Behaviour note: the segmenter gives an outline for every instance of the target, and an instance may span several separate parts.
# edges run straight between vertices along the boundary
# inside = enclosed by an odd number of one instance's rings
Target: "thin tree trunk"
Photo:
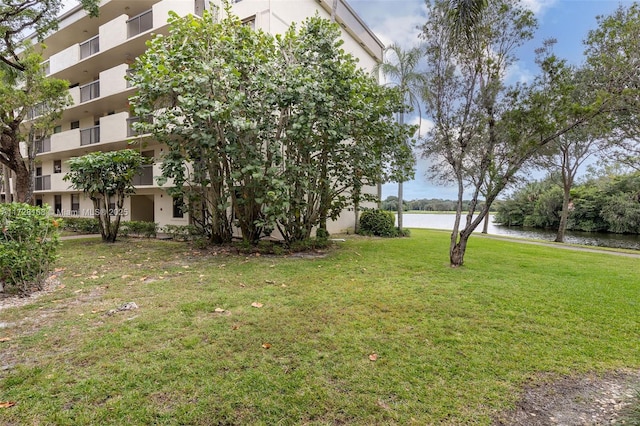
[[[554,241],[562,243],[564,242],[569,212],[570,195],[570,191],[571,185],[564,182],[563,187],[563,200],[562,209],[559,226],[557,232],[556,237]]]
[[[402,180],[399,180],[398,185],[398,198],[397,215],[398,229],[402,234],[403,226],[403,184]],[[401,126],[404,124],[404,113],[401,112],[399,115],[398,122]]]
[[[489,219],[489,215],[487,214],[484,219],[483,226],[482,234],[488,234]]]

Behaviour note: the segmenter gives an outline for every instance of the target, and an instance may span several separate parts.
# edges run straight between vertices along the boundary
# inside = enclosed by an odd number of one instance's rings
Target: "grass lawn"
[[[390,424],[490,424],[496,414],[514,405],[524,384],[555,376],[640,367],[640,261],[607,254],[583,253],[472,236],[464,268],[448,268],[448,232],[413,230],[410,239],[351,238],[323,258],[239,256],[195,250],[182,243],[132,239],[107,246],[96,239],[63,241],[59,263],[63,287],[26,306],[0,311],[0,364],[11,367],[0,371],[0,401],[16,401],[16,406],[0,410],[0,424],[112,425],[181,424],[199,425]],[[105,314],[131,300],[140,309]]]

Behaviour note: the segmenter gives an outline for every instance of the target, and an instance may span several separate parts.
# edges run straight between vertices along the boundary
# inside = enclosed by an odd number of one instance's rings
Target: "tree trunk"
[[[398,229],[402,234],[403,226],[403,183],[401,179],[398,183],[398,198],[397,215]],[[401,112],[399,115],[398,121],[400,125],[404,125],[404,113]]]
[[[553,241],[562,243],[564,242],[567,224],[569,212],[570,194],[570,185],[565,184],[563,187],[563,202],[561,214],[560,221],[555,240]]]
[[[33,197],[33,180],[31,174],[24,163],[23,161],[21,165],[15,171],[14,169],[15,175],[16,192],[14,195],[17,202],[31,204]]]
[[[489,218],[489,214],[487,214],[484,219],[483,226],[482,234],[488,234]]]
[[[464,256],[466,251],[468,239],[470,234],[460,233],[458,241],[453,244],[450,248],[450,266],[455,268],[463,265],[464,261]]]

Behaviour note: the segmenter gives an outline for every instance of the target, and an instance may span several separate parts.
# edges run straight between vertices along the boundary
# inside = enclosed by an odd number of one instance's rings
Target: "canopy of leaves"
[[[68,161],[71,170],[63,177],[64,181],[70,181],[73,188],[82,191],[93,201],[94,209],[94,214],[98,217],[103,241],[112,242],[116,239],[121,217],[123,213],[123,206],[125,197],[135,192],[133,182],[134,178],[140,171],[142,166],[148,163],[149,159],[141,155],[138,151],[130,149],[106,152],[93,152],[80,157],[73,158]],[[115,223],[110,219],[115,216]]]
[[[41,67],[41,56],[29,47],[22,53],[23,72],[10,67],[0,67],[0,163],[7,166],[16,173],[18,201],[30,202],[34,169],[33,164],[35,156],[35,144],[51,133],[56,122],[60,117],[63,110],[72,102],[68,92],[68,81],[45,77]],[[23,158],[20,148],[20,142],[27,142],[27,159]]]
[[[23,71],[25,67],[20,51],[24,46],[24,38],[33,34],[39,40],[43,39],[48,33],[56,29],[58,25],[57,17],[65,0],[3,0],[0,4],[0,61],[9,67]],[[99,0],[78,0],[92,17],[98,16]]]
[[[244,240],[253,242],[277,229],[288,242],[308,238],[314,228],[364,197],[362,186],[374,184],[393,174],[412,173],[410,150],[404,142],[413,131],[411,127],[395,124],[393,113],[405,109],[400,91],[378,86],[372,77],[357,67],[356,60],[342,49],[337,25],[316,17],[307,20],[298,28],[294,25],[281,37],[250,29],[232,14],[218,23],[207,13],[202,19],[173,16],[170,20],[170,35],[152,40],[146,53],[137,59],[131,81],[140,89],[130,102],[136,115],[151,118],[138,124],[140,130],[167,144],[169,149],[163,159],[163,177],[173,179],[172,193],[189,198],[193,218],[214,242],[230,241],[233,225],[240,227]]]
[[[567,225],[567,229],[578,231],[624,233],[640,233],[640,174],[605,176],[591,179],[576,186],[571,192],[571,203]],[[544,180],[528,183],[499,205],[495,221],[510,226],[519,226],[545,228],[554,228],[558,226],[562,205],[562,192],[556,181],[556,177],[551,176]]]

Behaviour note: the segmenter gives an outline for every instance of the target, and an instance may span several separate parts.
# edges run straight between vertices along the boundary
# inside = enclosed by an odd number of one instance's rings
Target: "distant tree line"
[[[593,177],[574,187],[571,191],[567,229],[579,231],[640,234],[640,171],[628,174]],[[501,204],[495,217],[495,221],[508,226],[518,226],[555,229],[559,227],[563,198],[562,189],[555,176],[550,176],[543,180],[528,183]]]
[[[456,210],[457,201],[453,200],[438,199],[434,198],[430,199],[426,199],[409,200],[411,201],[403,200],[403,211],[422,211],[445,212],[455,212]],[[381,210],[398,211],[398,197],[394,196],[388,196],[385,200],[381,202]],[[471,200],[463,200],[462,205],[462,210],[466,210],[470,207]],[[491,206],[491,211],[495,211],[498,203],[494,203],[496,204]]]

